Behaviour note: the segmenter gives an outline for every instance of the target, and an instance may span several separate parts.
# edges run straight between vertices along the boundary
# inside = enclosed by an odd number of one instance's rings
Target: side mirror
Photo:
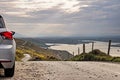
[[[13,35],[16,33],[14,31],[10,31],[12,32],[12,36]]]

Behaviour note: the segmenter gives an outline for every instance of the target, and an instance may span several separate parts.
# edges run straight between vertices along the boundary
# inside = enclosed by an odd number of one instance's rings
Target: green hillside
[[[72,56],[71,54],[66,51],[53,50],[47,49],[42,48],[35,44],[31,42],[25,40],[19,39],[15,39],[17,45],[16,54],[16,59],[17,61],[21,61],[21,60],[24,56],[24,54],[29,54],[32,58],[31,59],[32,61],[47,60],[51,61],[52,60],[67,60],[68,59],[68,55],[67,57],[68,54],[70,59]]]
[[[97,50],[94,50],[88,53],[83,53],[79,55],[77,55],[70,59],[73,61],[105,61],[116,62],[120,62],[120,57],[114,57],[110,56],[105,53],[100,51],[101,50],[95,49]]]

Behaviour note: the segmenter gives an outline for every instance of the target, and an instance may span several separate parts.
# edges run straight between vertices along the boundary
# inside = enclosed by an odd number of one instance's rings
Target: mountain
[[[15,33],[14,37],[16,38],[20,38],[27,37],[23,35],[18,33]]]
[[[45,49],[29,41],[20,39],[16,38],[18,39],[15,39],[17,45],[16,56],[16,60],[20,60],[19,61],[24,57],[24,54],[29,54],[32,58],[30,59],[34,61],[39,60],[67,60],[69,58],[73,57],[70,53],[66,51],[56,50],[49,49]]]
[[[24,40],[30,41],[35,44],[41,47],[45,47],[46,48],[50,46],[46,45],[46,43],[52,43],[67,44],[77,44],[90,43],[94,41],[98,41],[107,42],[110,40],[113,42],[111,43],[120,43],[120,37],[116,36],[111,37],[107,36],[109,37],[44,37],[38,38],[40,37],[32,38],[21,38]],[[119,47],[120,45],[111,45],[114,46]]]

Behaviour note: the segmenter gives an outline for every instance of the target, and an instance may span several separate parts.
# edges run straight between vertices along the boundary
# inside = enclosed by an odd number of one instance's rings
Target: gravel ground
[[[120,64],[111,63],[97,62],[75,62],[65,61],[67,62],[63,61],[35,61],[37,62],[33,61],[28,61],[26,62],[16,62],[16,68],[14,77],[10,78],[2,77],[0,77],[0,80],[120,80]],[[3,75],[2,71],[0,74]]]

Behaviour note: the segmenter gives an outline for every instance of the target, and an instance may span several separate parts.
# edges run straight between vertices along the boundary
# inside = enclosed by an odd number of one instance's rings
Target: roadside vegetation
[[[59,60],[55,55],[51,53],[51,52],[39,47],[40,46],[37,46],[30,42],[19,39],[15,39],[17,44],[16,55],[16,61],[21,61],[22,59],[23,57],[24,59],[24,54],[28,54],[33,58],[29,59],[32,61],[36,61],[47,60],[45,61],[50,60],[54,60],[52,61],[56,60]]]
[[[27,48],[17,48],[16,53],[16,60],[19,61],[24,57],[24,54],[28,54],[33,58],[31,59],[44,60],[46,59],[46,56],[31,49]]]
[[[63,60],[67,61],[65,60],[70,61],[99,61],[114,62],[120,62],[120,57],[113,57],[109,55],[108,55],[105,53],[97,49],[94,50],[88,53],[83,53],[79,55],[73,56],[74,55],[69,55],[69,56],[73,57],[68,60],[68,53],[65,51],[61,51],[55,50],[57,51],[48,49],[41,48],[41,47],[34,44],[28,41],[23,40],[19,39],[15,39],[17,44],[16,55],[16,61],[20,61],[24,58],[24,54],[29,54],[32,58],[31,57],[30,61],[44,61],[42,60],[47,61],[61,61],[61,60],[65,61]]]
[[[94,50],[88,53],[83,53],[79,55],[77,55],[70,59],[70,60],[75,61],[101,61],[114,62],[120,62],[120,57],[113,57],[109,55],[108,55],[105,53],[97,49],[95,50]]]

